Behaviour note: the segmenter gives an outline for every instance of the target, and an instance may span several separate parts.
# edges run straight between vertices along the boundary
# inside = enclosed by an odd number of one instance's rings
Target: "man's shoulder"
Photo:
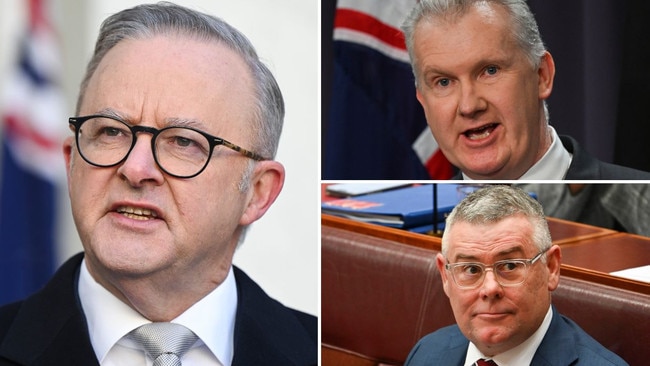
[[[533,364],[555,365],[565,362],[572,362],[577,365],[595,365],[624,366],[628,364],[618,356],[600,344],[588,334],[577,324],[573,320],[558,313],[554,315],[552,323],[536,354]]]
[[[32,364],[47,365],[74,364],[93,365],[98,363],[90,342],[86,322],[76,297],[75,290],[75,278],[82,256],[78,255],[67,261],[55,274],[44,288],[22,301],[7,305],[0,308],[0,365],[15,365]]]
[[[461,332],[457,324],[453,324],[439,329],[433,332],[428,334],[421,339],[418,343],[429,344],[429,343],[442,344],[453,343],[457,343],[457,341],[466,341],[466,339]],[[440,342],[440,340],[446,340],[449,342]]]
[[[563,145],[573,156],[573,158],[565,179],[570,180],[650,180],[650,172],[643,171],[609,163],[603,162],[594,157],[584,150],[582,148],[576,140],[569,136],[561,134],[560,139]]]
[[[7,333],[18,313],[24,301],[20,301],[0,306],[0,343],[1,345]]]
[[[424,365],[452,365],[459,364],[464,360],[469,342],[461,332],[456,324],[441,328],[421,338],[410,352],[405,365],[415,366]]]
[[[618,356],[603,346],[588,334],[578,325],[574,321],[567,317],[561,315],[561,320],[570,328],[572,329],[576,343],[576,347],[580,360],[581,364],[585,364],[594,365],[598,364],[609,365],[627,365],[627,363]]]
[[[289,308],[267,295],[251,278],[238,268],[234,267],[235,278],[237,283],[238,301],[235,330],[235,361],[240,364],[267,364],[308,365],[317,363],[317,350],[318,330],[316,317],[294,309]]]

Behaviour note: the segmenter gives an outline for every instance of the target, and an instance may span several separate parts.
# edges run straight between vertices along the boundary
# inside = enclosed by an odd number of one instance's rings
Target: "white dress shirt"
[[[517,180],[562,180],[565,178],[572,160],[572,154],[568,152],[561,142],[559,136],[552,126],[548,126],[550,132],[552,136],[552,144],[542,158],[538,161],[527,171]],[[463,173],[463,180],[473,180]]]
[[[516,347],[491,358],[498,366],[515,366],[530,365],[537,349],[541,343],[550,326],[553,314],[552,307],[549,308],[541,325],[528,339]],[[469,366],[473,365],[476,361],[482,358],[491,359],[488,357],[484,356],[472,342],[470,342],[468,348],[466,359],[464,365]]]
[[[150,321],[120,300],[95,281],[88,271],[84,260],[81,267],[78,290],[81,303],[88,325],[91,343],[101,366],[143,365],[152,366],[152,361],[147,358],[142,347],[131,339],[125,336],[134,329]],[[185,326],[194,332],[199,338],[183,357],[182,362],[184,366],[212,365],[231,366],[234,350],[234,330],[237,305],[237,290],[232,267],[224,282],[202,299],[172,321]]]

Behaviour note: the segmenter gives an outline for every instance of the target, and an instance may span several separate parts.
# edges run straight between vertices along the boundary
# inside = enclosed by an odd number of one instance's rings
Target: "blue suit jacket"
[[[23,301],[0,308],[0,365],[60,366],[65,365],[81,365],[86,366],[99,365],[90,342],[87,325],[77,293],[78,274],[83,254],[79,254],[67,261],[42,290]],[[233,365],[317,365],[317,319],[313,316],[289,309],[267,296],[242,270],[234,269],[238,292],[238,306],[235,325]]]
[[[601,366],[628,365],[625,361],[598,343],[581,329],[575,322],[559,314],[553,308],[553,316],[550,327],[537,350],[530,366],[561,366],[578,365]],[[457,325],[452,325],[441,329],[422,338],[411,351],[404,366],[427,366],[442,365],[449,366],[463,366],[469,342],[460,331]]]

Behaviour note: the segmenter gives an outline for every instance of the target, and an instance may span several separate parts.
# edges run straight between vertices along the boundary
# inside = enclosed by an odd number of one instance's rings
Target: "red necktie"
[[[481,359],[474,364],[477,366],[498,366],[493,360],[489,360]]]

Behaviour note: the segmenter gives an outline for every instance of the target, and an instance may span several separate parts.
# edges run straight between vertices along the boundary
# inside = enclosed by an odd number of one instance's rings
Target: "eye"
[[[101,134],[106,136],[113,137],[119,136],[122,132],[120,129],[112,127],[104,127],[100,132]]]
[[[497,66],[491,65],[487,67],[486,66],[485,72],[486,74],[491,76],[496,75],[499,69]]]
[[[522,264],[518,262],[510,261],[505,261],[507,262],[503,262],[499,263],[498,267],[498,271],[501,272],[510,272],[518,270],[520,268]]]
[[[451,84],[451,80],[447,78],[442,78],[438,80],[437,79],[436,85],[443,87],[447,87]]]
[[[189,147],[195,144],[195,141],[192,140],[184,137],[178,136],[177,135],[174,139],[175,146],[176,145],[182,147]]]
[[[461,267],[463,275],[472,275],[470,276],[478,275],[482,272],[482,268],[480,266],[473,264],[468,264]]]

